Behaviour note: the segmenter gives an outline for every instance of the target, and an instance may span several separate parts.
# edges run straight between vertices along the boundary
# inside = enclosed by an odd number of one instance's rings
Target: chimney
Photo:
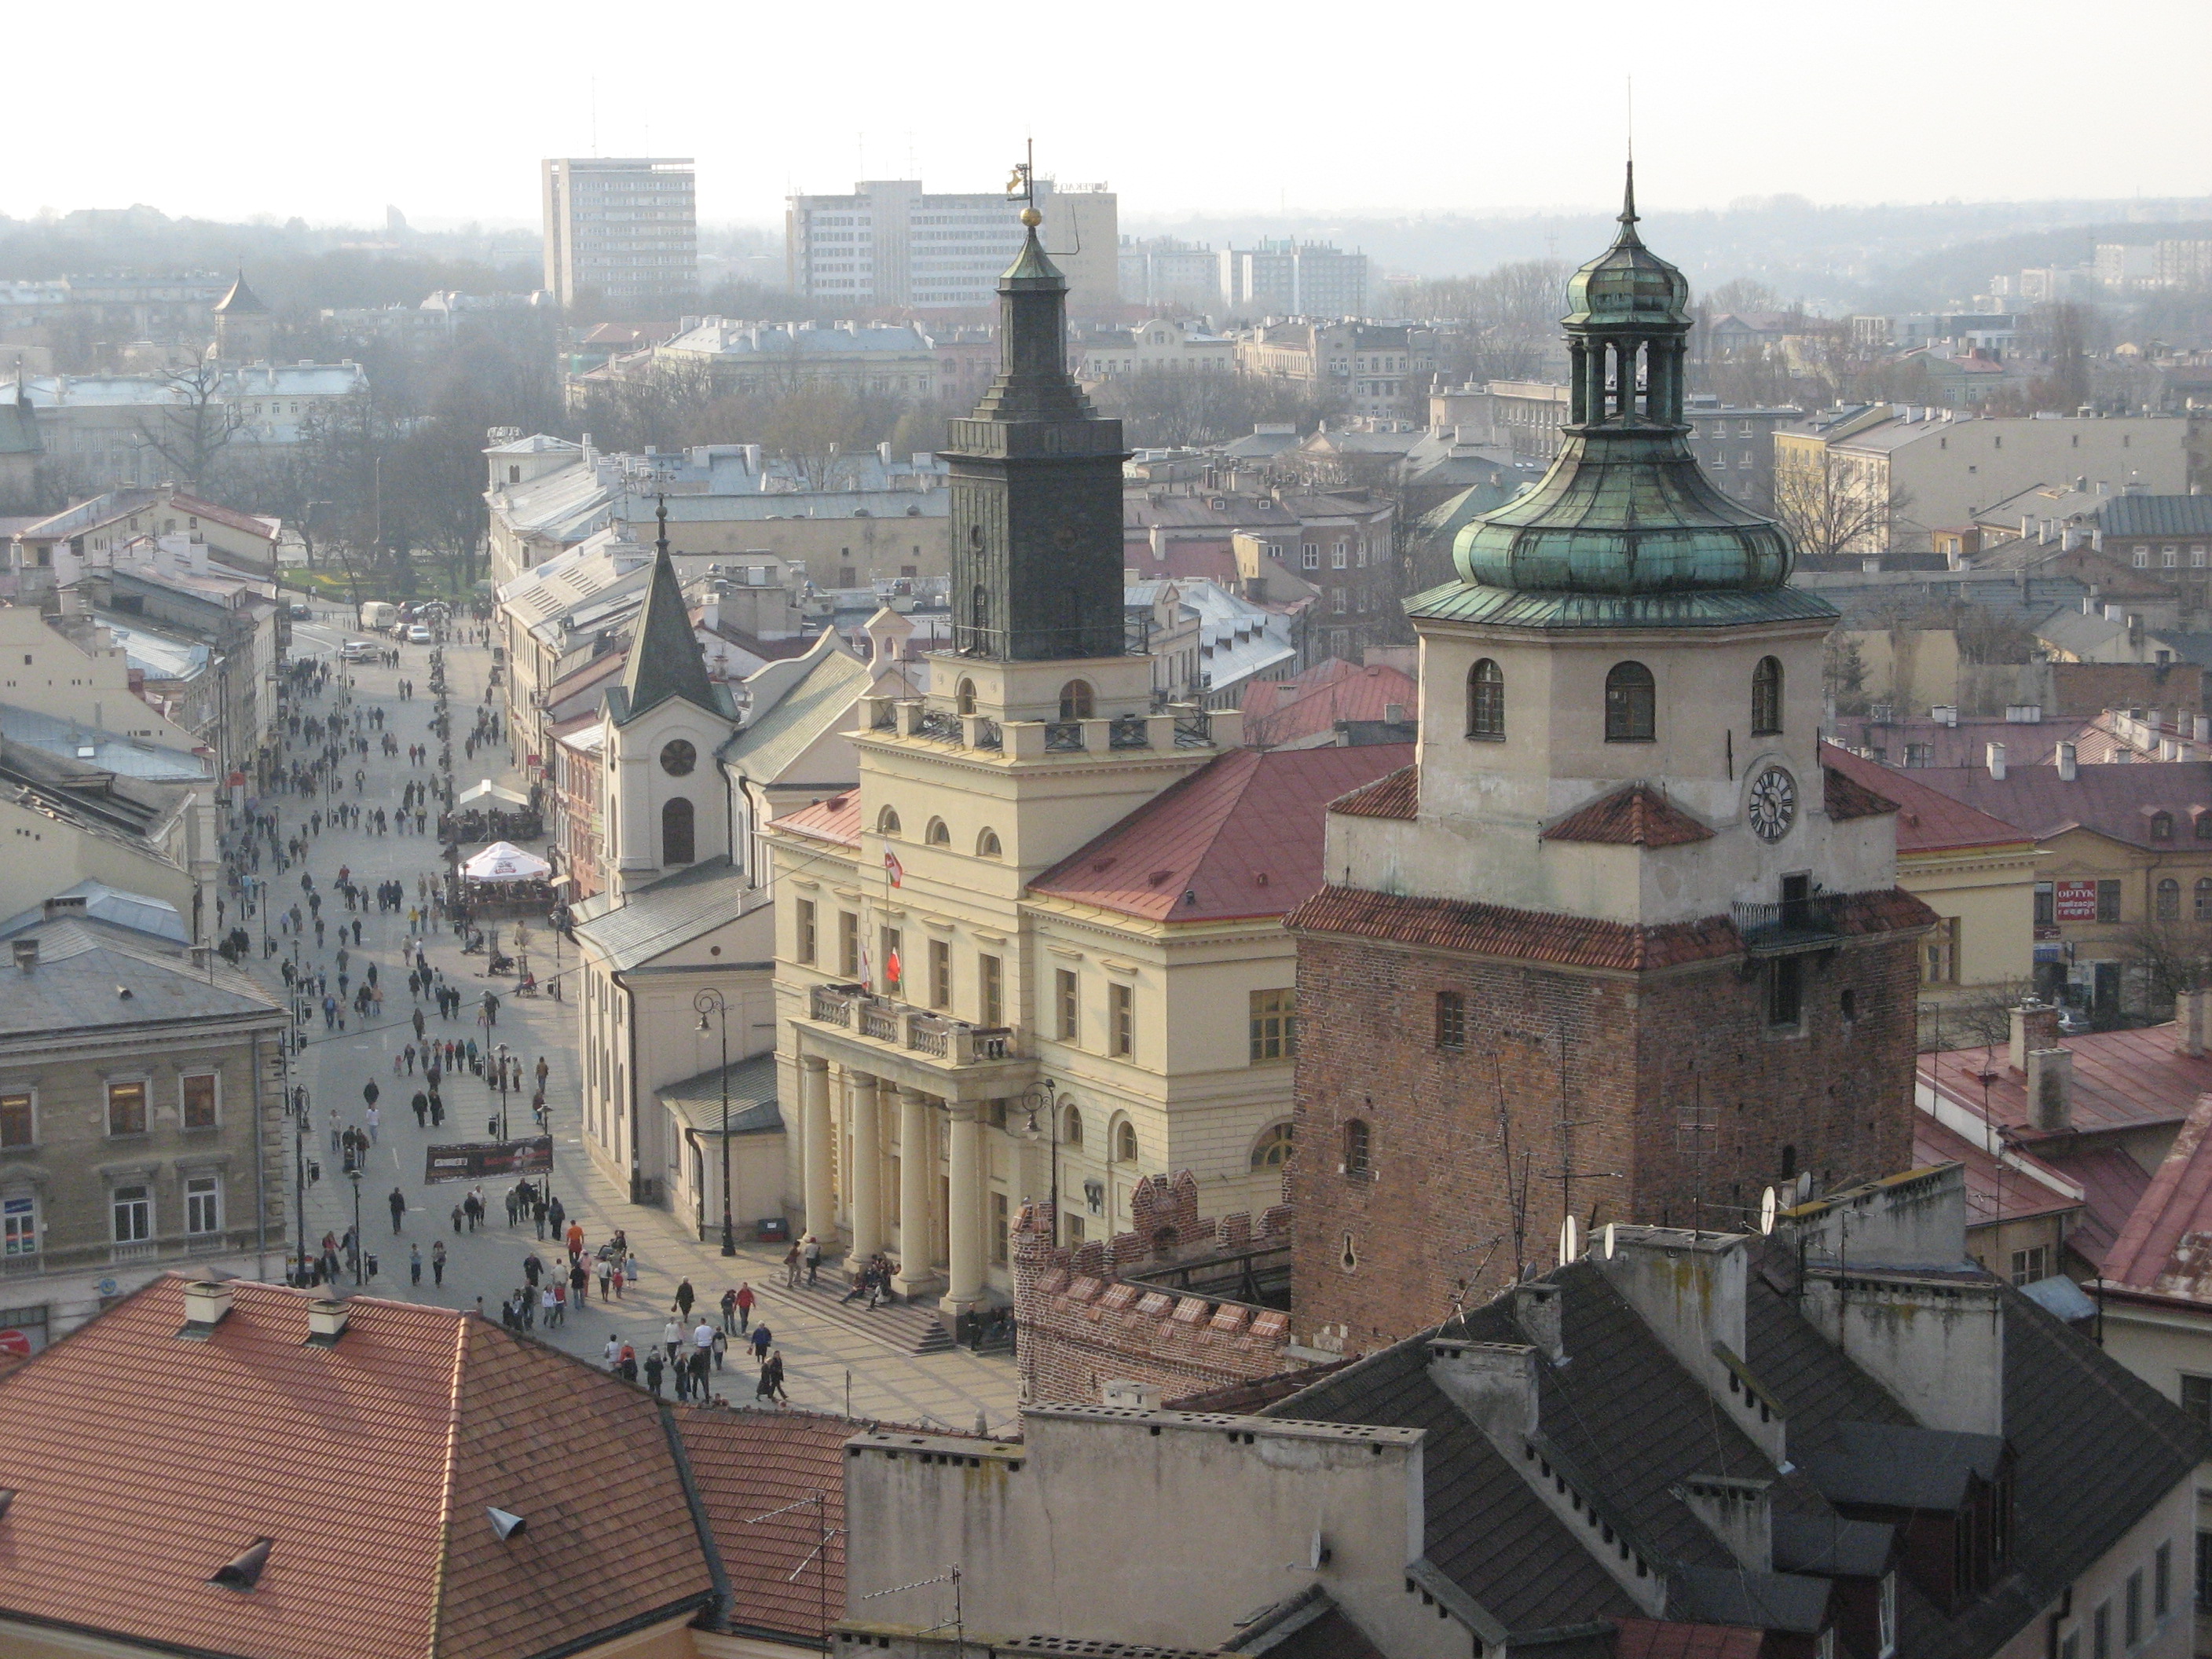
[[[1986,745],[1986,757],[1989,773],[1993,781],[2003,781],[2007,775],[2007,747],[2002,743],[1991,743]]]
[[[1477,1343],[1440,1338],[1430,1341],[1427,1371],[1431,1381],[1497,1446],[1513,1449],[1534,1434],[1539,1427],[1538,1356],[1534,1347],[1512,1344]]]
[[[2036,1129],[2057,1133],[2070,1129],[2072,1053],[2062,1047],[2031,1050],[2026,1056],[2027,1093],[2031,1121]]]
[[[184,1286],[185,1324],[177,1334],[190,1340],[204,1340],[232,1310],[232,1288],[227,1282],[194,1281]]]
[[[2076,780],[2078,769],[2076,744],[2069,740],[2057,744],[2057,768],[2059,779],[2063,781],[2072,782]]]
[[[30,973],[37,967],[39,960],[39,939],[34,936],[18,938],[11,941],[14,959],[17,967],[25,973]]]
[[[307,1304],[309,1334],[306,1340],[310,1346],[333,1346],[346,1331],[349,1311],[347,1303],[337,1299],[318,1298]]]
[[[1601,1233],[1589,1257],[1650,1330],[1729,1413],[1738,1427],[1778,1464],[1788,1459],[1782,1407],[1753,1379],[1745,1364],[1748,1254],[1746,1237],[1736,1235],[1644,1226],[1615,1226]]]
[[[2057,1007],[2028,997],[2009,1012],[2008,1062],[2014,1071],[2026,1073],[2027,1054],[2038,1050],[2055,1048],[2060,1046],[2059,1015]]]
[[[2191,717],[2191,730],[2194,741],[2201,744],[2212,744],[2212,715],[2199,714]]]
[[[1540,1283],[1522,1283],[1514,1286],[1514,1315],[1522,1334],[1542,1356],[1553,1365],[1564,1364],[1562,1314],[1558,1285]]]
[[[1675,1483],[1668,1490],[1709,1528],[1746,1571],[1763,1573],[1773,1571],[1771,1481],[1693,1474]]]
[[[2212,991],[2199,988],[2180,992],[2175,998],[2176,1051],[2185,1057],[2197,1058],[2205,1054],[2208,1015],[2212,1013]]]

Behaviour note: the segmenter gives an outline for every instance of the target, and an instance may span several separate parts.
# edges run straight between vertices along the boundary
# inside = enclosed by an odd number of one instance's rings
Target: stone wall
[[[1196,1182],[1187,1170],[1170,1181],[1162,1175],[1146,1178],[1132,1195],[1133,1231],[1069,1249],[1055,1246],[1054,1208],[1048,1201],[1024,1205],[1012,1230],[1012,1262],[1024,1398],[1028,1403],[1100,1403],[1109,1383],[1128,1382],[1153,1391],[1155,1401],[1273,1375],[1297,1363],[1288,1354],[1290,1317],[1283,1312],[1195,1292],[1180,1292],[1121,1276],[1126,1273],[1290,1241],[1289,1206],[1206,1219],[1200,1217]]]

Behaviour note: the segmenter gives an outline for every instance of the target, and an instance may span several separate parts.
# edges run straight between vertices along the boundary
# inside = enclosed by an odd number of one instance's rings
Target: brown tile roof
[[[1402,769],[1338,799],[1329,805],[1330,811],[1347,816],[1412,820],[1419,817],[1419,769],[1416,763]]]
[[[1650,927],[1455,900],[1416,897],[1328,886],[1284,919],[1293,931],[1345,934],[1391,940],[1419,947],[1626,971],[1647,971],[1739,954],[1745,947],[1731,921],[1720,916]],[[1852,936],[1927,927],[1935,917],[1923,902],[1900,890],[1834,896],[1832,902],[1839,932]]]
[[[846,1557],[839,1531],[844,1527],[844,1443],[861,1426],[842,1418],[799,1412],[763,1413],[679,1406],[673,1413],[728,1581],[731,1604],[714,1627],[822,1639],[823,1601],[833,1623],[844,1613]],[[834,1534],[829,1550],[817,1553],[824,1525]],[[820,1493],[825,1498],[820,1509],[806,1501]],[[759,1518],[794,1505],[772,1519]]]
[[[415,1659],[432,1652],[456,1659],[539,1652],[704,1604],[713,1583],[655,1401],[576,1361],[457,1310],[356,1297],[345,1334],[331,1347],[308,1345],[306,1291],[233,1280],[233,1309],[204,1341],[183,1340],[185,1279],[157,1279],[0,1379],[0,1486],[15,1489],[0,1559],[0,1615],[250,1659]],[[262,1537],[273,1540],[265,1571],[250,1591],[208,1583],[216,1569]],[[492,1504],[526,1516],[527,1528],[502,1545],[484,1515]]]
[[[1661,791],[1640,781],[1625,787],[1565,816],[1541,831],[1541,840],[1660,848],[1694,843],[1712,837],[1712,831],[1687,813],[1674,806]]]
[[[1902,854],[2000,846],[2031,845],[2034,837],[2017,825],[1964,803],[1923,782],[1917,772],[1893,769],[1825,743],[1820,750],[1827,785],[1827,809],[1832,817],[1852,817],[1895,811],[1897,849]]]
[[[2036,1130],[2028,1121],[2024,1074],[2009,1066],[2003,1047],[1977,1046],[1919,1055],[1919,1078],[1969,1110],[1981,1111],[1986,1082],[1989,1117],[2028,1140],[2063,1139],[2068,1136],[2181,1123],[2203,1093],[2212,1091],[2212,1056],[2186,1056],[2178,1051],[2178,1025],[2171,1024],[2060,1038],[2060,1044],[2072,1053],[2071,1131]],[[2057,1162],[2057,1150],[2038,1153]]]
[[[1849,771],[1827,762],[1827,750],[1823,747],[1824,810],[1832,820],[1848,821],[1896,811],[1899,804],[1853,777]]]
[[[1332,731],[1338,720],[1384,720],[1394,706],[1403,709],[1409,719],[1418,704],[1418,686],[1413,678],[1398,670],[1380,665],[1357,665],[1333,657],[1289,679],[1253,682],[1244,689],[1245,741],[1256,748],[1279,745]]]
[[[857,848],[860,839],[860,809],[858,791],[849,790],[772,820],[772,829],[787,830],[805,838]]]
[[[1410,744],[1381,744],[1340,748],[1229,751],[1174,784],[1031,884],[1032,895],[1077,902],[1152,921],[1183,922],[1275,916],[1304,902],[1322,885],[1326,812],[1332,800],[1406,763],[1413,751]]]

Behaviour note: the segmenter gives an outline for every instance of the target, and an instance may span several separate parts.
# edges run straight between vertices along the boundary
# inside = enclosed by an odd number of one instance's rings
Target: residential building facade
[[[697,288],[696,181],[690,158],[550,158],[541,164],[544,285],[564,310],[674,313],[693,296]]]
[[[1222,306],[1247,312],[1320,317],[1357,318],[1368,314],[1370,266],[1364,253],[1344,252],[1329,244],[1268,239],[1252,249],[1224,248],[1218,256],[1218,294]]]
[[[1237,356],[1240,368],[1247,374],[1299,383],[1341,393],[1353,414],[1389,418],[1407,414],[1412,398],[1425,395],[1434,368],[1435,341],[1431,331],[1410,326],[1288,319],[1264,323],[1240,337]],[[1318,307],[1309,307],[1308,316],[1328,315]]]

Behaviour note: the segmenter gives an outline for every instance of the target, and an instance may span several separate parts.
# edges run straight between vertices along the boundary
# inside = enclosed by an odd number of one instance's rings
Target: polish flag
[[[903,867],[895,853],[887,850],[884,855],[884,865],[889,874],[890,884],[895,888],[902,885]]]

